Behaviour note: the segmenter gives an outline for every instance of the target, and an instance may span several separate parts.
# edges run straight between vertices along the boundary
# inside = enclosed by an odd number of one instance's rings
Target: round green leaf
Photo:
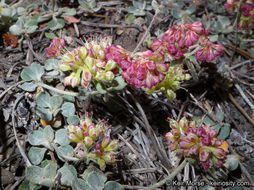
[[[38,85],[34,84],[31,82],[27,83],[29,82],[26,82],[24,83],[20,85],[19,84],[19,88],[20,88],[25,91],[31,92],[35,91],[35,90],[37,86]]]
[[[56,59],[52,59],[54,58],[50,59],[47,59],[45,65],[46,66],[44,66],[47,71],[58,69],[58,66],[60,62],[60,60]]]
[[[106,94],[107,92],[103,87],[101,83],[99,81],[96,85],[96,90],[101,94]]]
[[[182,14],[182,13],[181,9],[173,8],[171,12],[172,16],[177,19],[181,18]]]
[[[12,34],[17,36],[22,34],[23,32],[22,28],[19,26],[15,24],[13,25],[9,28],[9,30]]]
[[[64,25],[64,20],[62,19],[55,19],[51,20],[48,24],[48,26],[51,30],[55,30],[63,28],[65,24]]]
[[[222,126],[220,130],[219,135],[216,137],[219,139],[223,139],[224,140],[229,136],[230,132],[230,125],[228,124],[226,124]]]
[[[42,66],[36,63],[32,63],[29,67],[24,68],[22,72],[21,73],[21,78],[26,81],[32,81],[30,80],[39,81],[41,80],[41,76],[44,74],[44,70]]]
[[[75,114],[75,108],[74,104],[69,102],[65,102],[62,106],[62,116],[63,114],[66,118],[67,117],[71,116]]]
[[[49,102],[50,104],[50,108],[55,109],[59,108],[61,105],[63,101],[63,98],[59,96],[54,96],[52,97],[51,97]]]
[[[123,186],[122,186],[118,183],[114,181],[108,181],[105,185],[104,190],[124,190]]]
[[[70,154],[72,154],[74,150],[72,146],[68,145],[64,145],[66,146],[61,146],[58,148],[60,153],[62,154],[60,155],[66,156],[70,156]],[[66,161],[63,157],[58,154],[57,154],[60,160],[62,160],[64,163]]]
[[[236,169],[238,167],[239,163],[239,162],[236,156],[234,155],[227,155],[227,157],[226,161],[224,165],[228,170],[232,171]]]
[[[126,87],[127,83],[125,81],[122,77],[123,76],[118,76],[113,80],[117,81],[118,85],[115,87],[113,88],[116,90],[121,90]]]
[[[76,115],[71,115],[73,116],[69,116],[67,119],[67,123],[70,125],[73,124],[78,125],[80,121],[79,117]]]
[[[218,120],[223,121],[224,119],[224,113],[219,110],[216,112],[216,116]]]
[[[42,186],[36,185],[27,181],[25,181],[19,186],[19,190],[39,190],[41,187]]]
[[[63,146],[65,145],[68,145],[70,143],[68,139],[68,137],[67,130],[65,129],[60,129],[56,131],[55,138],[55,143],[59,143],[58,144]]]
[[[31,34],[35,32],[38,27],[39,26],[30,26],[26,28],[26,32],[27,34]]]
[[[42,167],[35,166],[31,166],[26,168],[26,179],[31,182],[35,184],[43,185],[49,187],[50,187],[55,184],[54,183],[55,175],[56,177],[57,164],[52,161],[46,160],[47,161],[43,161],[41,165]]]
[[[54,33],[50,33],[46,32],[45,35],[46,38],[51,39],[57,38],[57,37]]]
[[[43,131],[44,138],[48,140],[49,142],[53,142],[54,138],[54,131],[50,126],[46,126]]]
[[[97,173],[97,176],[98,174],[104,183],[105,183],[107,179],[107,178],[101,170],[96,167],[92,165],[91,165],[84,171],[85,172],[81,175],[84,180],[87,181],[88,175],[91,173]]]
[[[75,190],[95,190],[93,189],[83,180],[78,178],[79,179],[75,180],[72,186],[72,189]]]
[[[36,165],[40,164],[44,157],[44,155],[47,149],[45,148],[43,148],[31,147],[28,153],[28,157],[32,164],[35,165]]]
[[[46,122],[47,122],[51,121],[53,117],[52,114],[48,109],[40,107],[36,107],[36,114]]]
[[[36,98],[37,107],[38,106],[43,108],[47,108],[51,107],[50,100],[51,99],[50,95],[46,92],[45,91],[40,93],[39,94]]]
[[[77,172],[75,168],[73,166],[69,165],[66,165],[64,166],[58,170],[62,175],[61,176],[61,185],[71,186],[74,182],[75,181],[77,180]]]
[[[125,16],[125,21],[129,23],[133,23],[136,18],[134,15],[135,14],[129,13]]]
[[[96,172],[92,172],[90,173],[89,173],[86,180],[88,184],[89,185],[94,189],[98,190],[102,190],[104,187],[104,182],[105,182],[104,178],[105,180],[104,176],[100,175],[101,174]]]
[[[74,8],[69,9],[71,8],[63,8],[63,16],[68,16],[68,15],[72,16],[76,15],[76,9]]]
[[[18,15],[22,15],[26,14],[26,12],[25,8],[21,7],[18,7],[17,10]]]
[[[45,140],[44,135],[43,137],[43,132],[41,130],[38,130],[34,131],[28,135],[28,140],[30,144],[35,146],[42,145]]]
[[[35,131],[34,131],[28,135],[28,140],[31,145],[37,146],[42,145],[47,148],[51,150],[53,150],[51,145],[47,138],[45,138],[45,134],[44,130],[37,130]]]

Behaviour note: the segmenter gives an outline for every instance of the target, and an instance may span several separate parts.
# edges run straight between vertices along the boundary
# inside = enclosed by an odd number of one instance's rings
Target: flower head
[[[238,23],[238,28],[245,30],[253,29],[254,27],[254,1],[252,0],[242,0],[241,3],[242,1],[241,6],[240,4],[240,0],[227,0],[227,1],[224,5],[228,13],[230,14],[238,10],[239,6],[240,6],[240,16],[241,14],[239,25]]]
[[[217,57],[222,55],[223,53],[224,47],[222,45],[218,45],[211,42],[208,38],[204,37],[203,36],[200,40],[200,46],[201,48],[196,52],[195,56],[198,61],[207,61],[211,62],[212,61]]]
[[[175,24],[172,28],[165,32],[161,39],[155,39],[151,45],[151,47],[155,52],[159,52],[164,54],[165,61],[177,60],[182,58],[188,51],[194,47],[199,47],[200,49],[196,54],[196,58],[201,61],[211,61],[222,54],[223,46],[211,43],[207,37],[209,31],[203,27],[201,22],[195,22],[193,23]]]
[[[129,84],[133,85],[138,88],[143,87],[150,89],[154,86],[157,86],[165,77],[164,71],[165,73],[169,67],[165,64],[161,64],[153,61],[151,61],[142,57],[140,57],[133,61],[133,62],[130,67],[126,70],[122,72],[122,76],[127,82]]]
[[[79,151],[78,157],[79,156],[84,157],[88,160],[86,161],[92,160],[99,164],[100,168],[104,170],[106,166],[106,164],[114,164],[116,159],[116,152],[114,152],[118,149],[119,145],[119,144],[117,140],[113,140],[108,136],[102,136],[106,133],[105,132],[108,127],[103,119],[96,124],[92,121],[91,116],[87,113],[85,118],[80,120],[80,124],[79,125],[75,125],[73,124],[68,126],[67,129],[68,134],[68,138],[70,142],[78,143],[82,145],[83,151]]]
[[[167,72],[165,72],[165,77],[158,85],[153,87],[150,89],[145,89],[145,90],[147,94],[151,94],[157,92],[164,92],[169,100],[174,100],[176,96],[175,91],[179,89],[182,82],[186,80],[188,80],[192,77],[189,74],[185,73],[185,71],[180,67],[171,67],[173,66],[169,67]]]
[[[71,71],[78,74],[73,74],[65,78],[65,84],[68,85],[76,86],[80,85],[85,88],[88,88],[92,80],[100,82],[104,80],[107,81],[111,81],[115,78],[115,73],[117,70],[117,66],[116,62],[112,59],[107,59],[107,55],[111,45],[110,38],[95,37],[91,39],[88,39],[84,46],[76,48],[70,52],[65,53],[62,57],[61,63],[59,67],[62,71]],[[75,76],[75,83],[73,84],[69,81]]]
[[[220,147],[223,141],[215,137],[217,136],[216,131],[207,126],[200,127],[196,127],[196,122],[194,121],[190,122],[184,117],[178,122],[170,118],[170,126],[172,130],[166,134],[166,139],[169,144],[169,148],[171,151],[175,150],[179,150],[186,157],[190,157],[196,159],[201,165],[206,172],[213,166],[217,167],[221,167],[223,162],[226,158],[227,152]]]
[[[58,39],[53,39],[50,45],[50,47],[46,48],[46,54],[47,52],[46,56],[47,58],[51,58],[51,57],[60,55],[61,53],[61,52],[66,45],[64,38],[56,38]]]

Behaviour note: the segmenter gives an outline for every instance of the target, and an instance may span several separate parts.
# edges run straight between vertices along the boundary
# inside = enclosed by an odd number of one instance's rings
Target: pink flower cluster
[[[46,54],[47,52],[46,56],[47,58],[51,58],[51,57],[60,55],[61,53],[61,52],[66,45],[64,38],[56,38],[58,39],[53,39],[50,45],[50,47],[46,48]]]
[[[168,69],[167,65],[163,63],[164,59],[163,54],[162,54],[158,52],[153,52],[149,50],[145,52],[140,52],[132,56],[128,52],[124,50],[120,47],[115,46],[111,46],[109,49],[109,53],[107,54],[107,58],[112,59],[118,63],[120,67],[123,71],[122,73],[122,77],[128,82],[126,83],[133,85],[138,88],[143,87],[150,89],[155,86],[157,86],[160,82],[164,80],[165,76],[164,72],[165,73]]]
[[[83,157],[87,159],[88,161],[92,159],[93,160],[97,162],[102,170],[104,170],[106,166],[106,164],[111,164],[115,163],[115,150],[117,150],[119,145],[117,140],[111,140],[109,136],[104,136],[101,143],[99,143],[99,138],[101,138],[105,132],[107,128],[105,121],[101,121],[96,124],[94,124],[88,114],[87,114],[85,118],[85,119],[80,120],[80,125],[76,125],[72,124],[67,127],[68,137],[69,141],[72,142],[82,145],[82,151],[79,151],[79,157]]]
[[[199,40],[200,49],[197,51],[195,55],[197,60],[202,61],[212,61],[217,57],[222,55],[223,53],[224,47],[221,45],[216,44],[212,43],[209,39],[204,36],[201,36]]]
[[[254,0],[242,0],[242,4],[240,5],[240,0],[227,0],[227,1],[224,5],[228,13],[232,13],[238,9],[238,7],[241,6],[240,9],[241,15],[240,19],[240,23],[239,23],[238,27],[242,29],[253,29],[254,27]]]
[[[167,60],[176,60],[182,58],[185,53],[193,47],[198,47],[201,49],[195,54],[197,60],[202,61],[213,61],[217,57],[221,55],[223,50],[223,46],[214,44],[207,38],[209,31],[204,28],[200,22],[193,22],[195,23],[176,24],[169,30],[165,32],[161,39],[154,39],[153,43],[151,44],[151,48],[155,51],[162,52],[165,56]],[[206,43],[204,43],[204,39],[206,39]]]
[[[169,149],[172,151],[177,150],[181,152],[185,157],[189,157],[194,159],[199,162],[205,171],[208,171],[212,166],[221,167],[223,163],[227,156],[227,152],[220,147],[224,141],[216,138],[217,134],[215,130],[211,129],[210,127],[206,125],[201,127],[197,127],[195,121],[190,122],[184,117],[178,122],[170,118],[170,126],[172,129],[172,131],[166,134],[166,139],[169,144]]]

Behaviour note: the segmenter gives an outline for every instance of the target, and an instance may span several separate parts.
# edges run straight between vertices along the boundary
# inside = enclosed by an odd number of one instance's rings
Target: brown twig
[[[26,81],[19,81],[18,83],[14,84],[0,94],[0,99],[10,90],[15,87],[25,82]]]
[[[240,86],[237,84],[235,84],[236,89],[237,89],[242,97],[245,101],[250,107],[252,110],[253,113],[254,111],[254,106],[249,99],[244,93]]]
[[[234,49],[236,48],[236,51],[247,59],[254,59],[254,56],[242,49],[236,46],[229,44],[224,45],[229,48]]]
[[[93,23],[85,21],[81,21],[81,24],[88,26],[96,27],[105,28],[136,28],[140,30],[141,31],[143,30],[139,27],[141,26],[135,25],[137,24],[127,25],[123,25],[109,24],[97,23]]]
[[[158,157],[166,168],[169,169],[171,168],[171,165],[167,157],[166,153],[162,151],[162,149],[159,144],[157,140],[156,139],[155,135],[152,128],[149,123],[144,111],[142,107],[134,97],[127,89],[126,91],[127,93],[135,103],[144,121],[145,125],[144,125],[147,132],[152,141],[152,145],[154,146],[154,150],[156,151]]]
[[[150,30],[155,20],[155,19],[157,16],[159,12],[160,11],[156,11],[148,28],[147,29],[139,42],[133,52],[134,53],[138,50],[145,39],[145,38]]]
[[[215,115],[209,112],[205,109],[203,105],[201,105],[201,104],[189,91],[190,96],[194,101],[197,106],[201,109],[214,121],[220,124],[221,125],[223,125],[223,122],[218,119]],[[186,91],[188,92],[187,89]]]
[[[254,62],[254,59],[250,60],[247,60],[236,64],[230,67],[229,70],[232,70],[244,65],[247,64]]]
[[[254,122],[244,109],[241,107],[232,95],[230,92],[229,95],[228,93],[229,98],[232,102],[238,109],[249,121],[253,126],[254,124]]]
[[[12,125],[14,134],[17,144],[19,150],[25,162],[27,167],[32,165],[27,156],[26,155],[26,154],[22,146],[21,145],[17,135],[16,127],[15,118],[16,118],[15,114],[15,110],[18,103],[24,96],[25,95],[22,95],[16,99],[14,105],[12,109]]]

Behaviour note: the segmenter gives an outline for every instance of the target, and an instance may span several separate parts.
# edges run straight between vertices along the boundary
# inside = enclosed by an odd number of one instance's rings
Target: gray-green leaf
[[[58,59],[51,58],[53,59],[47,59],[45,65],[46,66],[44,66],[47,71],[58,69],[58,66],[60,62]]]
[[[121,90],[126,87],[127,83],[125,81],[122,77],[123,76],[117,76],[117,78],[116,76],[114,80],[117,81],[118,85],[115,87],[113,88],[116,90]]]
[[[46,122],[47,122],[51,121],[53,117],[52,114],[48,109],[40,107],[37,106],[36,109],[36,114]]]
[[[59,154],[61,155],[57,154],[60,160],[64,161],[63,162],[67,161],[62,157],[65,156],[70,156],[73,152],[74,151],[73,147],[69,145],[64,145],[66,146],[59,146],[58,149],[61,154]]]
[[[223,139],[224,140],[229,136],[230,132],[230,125],[228,124],[226,124],[222,126],[220,130],[219,135],[216,137],[219,139]]]
[[[62,106],[62,114],[66,117],[67,117],[71,116],[75,114],[75,108],[74,104],[69,102],[65,102]]]
[[[68,139],[68,137],[67,130],[65,129],[60,129],[56,131],[55,138],[55,143],[59,143],[58,144],[63,146],[65,145],[68,145],[70,143]]]
[[[104,176],[100,175],[101,174],[96,172],[92,172],[88,174],[86,181],[88,184],[89,185],[94,189],[97,190],[102,190],[104,187],[105,180]]]
[[[51,20],[48,24],[48,26],[51,30],[55,30],[63,28],[65,24],[64,25],[64,20],[62,19],[55,19]]]
[[[44,92],[39,93],[39,94],[36,98],[37,107],[38,106],[44,108],[49,108],[51,107],[50,102],[50,98],[51,98],[49,94],[50,93],[48,93],[44,91]]]
[[[123,186],[122,186],[118,183],[114,181],[108,181],[105,185],[104,190],[124,190]]]
[[[75,180],[72,186],[73,190],[95,190],[93,189],[83,180],[78,178],[79,179]]]
[[[235,170],[238,166],[239,164],[239,162],[236,156],[234,155],[227,155],[227,158],[225,163],[224,166],[231,171]]]
[[[57,37],[54,33],[50,33],[46,32],[45,35],[46,38],[51,39],[57,38]]]
[[[54,138],[54,131],[50,126],[46,126],[43,131],[44,138],[48,140],[50,143],[53,142]]]
[[[40,164],[44,157],[44,155],[47,149],[45,148],[31,147],[28,153],[28,157],[31,162],[34,165],[36,165]]]
[[[26,82],[24,83],[20,85],[19,84],[19,88],[20,88],[25,91],[31,92],[35,91],[35,90],[37,86],[38,85],[31,83],[33,82]]]
[[[62,175],[61,176],[61,183],[62,185],[71,186],[73,183],[77,178],[77,172],[75,168],[73,166],[69,165],[67,165],[63,166],[63,167],[59,169],[59,171]]]
[[[56,177],[57,164],[52,161],[45,160],[47,161],[43,161],[41,165],[42,167],[35,166],[31,166],[26,168],[26,176],[27,180],[35,184],[43,185],[49,187],[51,187],[54,183],[55,175]]]
[[[76,115],[71,115],[73,116],[69,116],[67,119],[67,123],[70,125],[73,124],[78,125],[80,121],[79,117]]]
[[[32,63],[29,67],[24,68],[22,72],[21,73],[21,78],[26,81],[30,81],[34,80],[35,81],[39,81],[41,80],[41,76],[44,74],[44,70],[42,66],[36,63]]]

